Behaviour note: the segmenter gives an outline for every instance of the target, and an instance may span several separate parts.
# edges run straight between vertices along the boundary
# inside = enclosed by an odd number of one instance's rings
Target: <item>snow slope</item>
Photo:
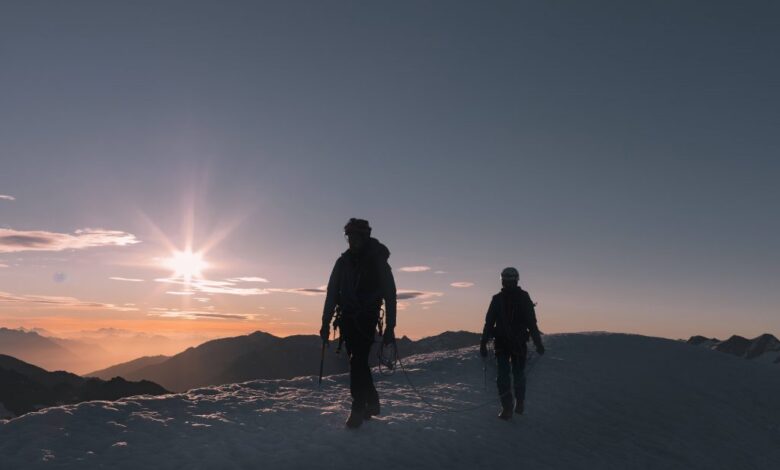
[[[318,389],[315,378],[252,382],[196,389],[185,393],[156,397],[135,397],[113,402],[93,402],[47,409],[0,424],[0,469],[26,468],[181,468],[192,469],[307,468],[340,468],[362,463],[373,468],[483,468],[494,464],[514,468],[643,468],[780,469],[780,377],[776,365],[751,362],[676,341],[632,335],[592,333],[545,336],[549,353],[530,364],[526,414],[507,423],[495,418],[498,405],[493,382],[484,390],[482,363],[474,348],[415,356],[404,361],[411,380],[435,405],[473,409],[456,413],[430,410],[408,386],[403,373],[377,379],[384,413],[355,432],[342,428],[349,401],[345,375],[331,376]],[[492,380],[496,370],[488,368]]]

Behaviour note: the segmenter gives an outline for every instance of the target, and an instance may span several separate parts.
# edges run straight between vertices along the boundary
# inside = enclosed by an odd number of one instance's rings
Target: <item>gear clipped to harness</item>
[[[385,345],[384,341],[379,341],[379,347],[377,353],[378,366],[380,374],[385,375],[391,375],[394,373],[398,355],[397,351],[397,347],[395,342]],[[380,309],[380,314],[377,329],[379,337],[383,337],[385,332],[384,329],[384,309]]]

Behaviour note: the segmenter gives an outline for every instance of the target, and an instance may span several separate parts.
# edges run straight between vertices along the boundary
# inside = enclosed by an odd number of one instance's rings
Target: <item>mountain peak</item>
[[[776,351],[780,353],[780,341],[773,334],[765,333],[751,339],[738,335],[733,335],[723,342],[715,338],[709,338],[699,335],[693,336],[687,340],[688,344],[707,347],[717,351],[749,359],[757,358],[763,356],[767,353]],[[780,362],[780,355],[779,353],[777,359],[772,356],[766,356],[768,362]]]

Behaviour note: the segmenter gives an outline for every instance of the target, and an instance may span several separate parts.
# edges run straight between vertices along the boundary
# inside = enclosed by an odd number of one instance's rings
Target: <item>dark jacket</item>
[[[537,346],[542,344],[537,322],[534,305],[528,293],[520,287],[504,288],[497,294],[493,296],[487,313],[483,330],[482,341],[486,342],[491,338],[496,338],[498,342],[509,345],[513,350],[524,346],[530,337]]]
[[[394,328],[396,323],[396,289],[393,275],[388,260],[390,253],[387,247],[374,238],[370,238],[365,248],[359,254],[355,254],[348,250],[344,252],[336,262],[329,279],[322,320],[329,323],[338,304],[344,316],[373,315],[378,313],[384,299],[385,305],[385,322],[387,328]]]

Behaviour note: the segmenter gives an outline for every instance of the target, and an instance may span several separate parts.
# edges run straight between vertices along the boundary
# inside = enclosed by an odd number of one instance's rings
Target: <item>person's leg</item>
[[[504,419],[511,417],[512,404],[512,400],[510,376],[510,354],[506,351],[501,351],[497,349],[496,351],[497,367],[497,378],[496,382],[500,400],[502,405],[502,413],[498,416]]]
[[[363,369],[362,384],[364,388],[363,395],[365,398],[365,410],[364,417],[369,418],[373,415],[380,415],[379,395],[375,387],[368,360],[372,347],[374,343],[375,333],[378,321],[378,313],[376,316],[370,315],[360,319],[361,334],[365,342],[365,368]]]
[[[362,422],[370,392],[373,388],[373,383],[369,366],[368,359],[373,338],[368,336],[366,330],[366,323],[354,318],[349,318],[344,321],[345,340],[350,360],[350,391],[352,399],[351,414],[346,426],[353,427],[358,427]]]
[[[364,408],[367,398],[366,394],[368,387],[367,380],[370,380],[370,370],[368,364],[369,346],[359,333],[356,328],[351,328],[350,334],[346,339],[348,352],[350,361],[350,391],[353,401],[353,409]]]
[[[515,411],[520,414],[522,414],[524,410],[524,404],[526,389],[525,366],[527,353],[525,347],[522,350],[512,355],[512,370],[515,401]]]

